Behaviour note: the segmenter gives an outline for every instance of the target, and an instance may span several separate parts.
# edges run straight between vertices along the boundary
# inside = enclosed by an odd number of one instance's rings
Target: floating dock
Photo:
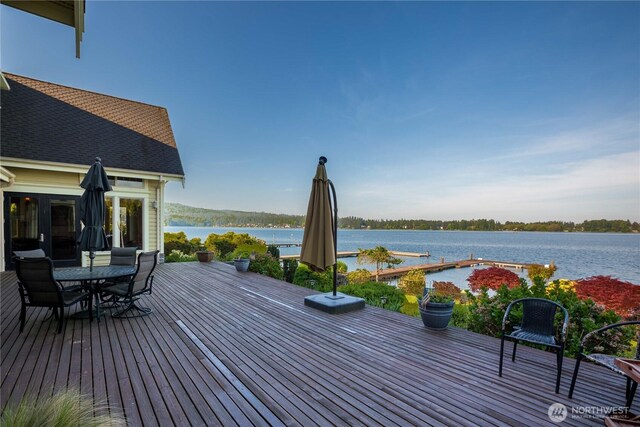
[[[406,252],[394,251],[389,251],[390,254],[394,256],[405,257],[428,257],[430,256],[429,252],[421,253]],[[338,258],[344,258],[357,257],[360,251],[339,251],[337,254]],[[299,259],[301,255],[298,254],[294,255],[281,255],[279,259],[284,260]]]
[[[389,269],[382,269],[378,275],[379,279],[388,280],[396,279],[404,275],[410,271],[416,269],[422,270],[426,273],[432,272],[436,272],[448,269],[470,267],[481,265],[486,265],[503,268],[522,269],[527,269],[533,264],[521,263],[506,261],[498,261],[479,259],[468,259],[464,260],[447,262],[443,261],[439,263],[413,265]],[[373,272],[370,278],[375,279],[376,274]]]

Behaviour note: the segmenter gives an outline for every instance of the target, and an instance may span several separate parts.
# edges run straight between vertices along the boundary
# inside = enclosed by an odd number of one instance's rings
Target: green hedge
[[[381,282],[368,282],[364,284],[349,284],[338,288],[340,292],[357,297],[363,298],[367,304],[379,307],[383,307],[389,310],[398,312],[402,308],[406,301],[404,293],[395,287]],[[383,305],[381,298],[386,297],[386,301]]]

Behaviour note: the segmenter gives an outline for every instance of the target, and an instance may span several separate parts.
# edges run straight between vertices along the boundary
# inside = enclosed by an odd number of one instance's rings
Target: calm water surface
[[[441,258],[450,261],[466,259],[471,255],[478,258],[500,261],[547,264],[554,262],[558,268],[554,278],[578,279],[598,275],[608,275],[640,285],[640,234],[571,233],[434,231],[397,230],[338,230],[338,251],[353,251],[370,248],[380,245],[390,250],[413,252],[430,252],[431,258],[404,258],[404,265],[440,262]],[[222,234],[229,231],[249,234],[270,243],[301,243],[303,234],[303,229],[222,228],[206,227],[165,227],[166,232],[184,231],[189,238],[199,237],[204,240],[210,233]],[[445,271],[426,275],[428,280],[450,280],[460,286],[466,287],[466,279],[473,269],[465,268]],[[342,258],[351,270],[360,267],[371,269],[371,266],[359,266],[353,258]],[[298,254],[301,248],[281,248],[281,254]]]

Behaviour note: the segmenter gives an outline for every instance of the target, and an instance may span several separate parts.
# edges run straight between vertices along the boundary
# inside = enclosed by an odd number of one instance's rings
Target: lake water
[[[421,253],[430,252],[431,258],[403,258],[403,265],[409,265],[440,262],[441,258],[450,261],[467,259],[472,255],[477,258],[499,261],[546,264],[554,262],[558,269],[553,278],[578,279],[598,275],[607,275],[636,284],[640,284],[640,234],[514,232],[427,231],[408,230],[338,230],[338,251],[356,251],[360,248],[366,249],[381,245],[390,250]],[[238,228],[192,227],[165,227],[166,232],[184,231],[189,238],[200,237],[203,241],[211,233],[222,234],[229,231],[249,234],[270,243],[301,243],[303,234],[303,229]],[[466,289],[466,279],[473,270],[469,267],[428,274],[426,280],[449,280]],[[364,267],[373,270],[372,266],[357,265],[355,258],[341,258],[351,270]],[[300,247],[281,248],[281,254],[299,254]]]

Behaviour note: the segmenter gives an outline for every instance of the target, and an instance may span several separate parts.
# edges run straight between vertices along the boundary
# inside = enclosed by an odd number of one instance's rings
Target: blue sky
[[[167,200],[201,207],[304,214],[318,156],[328,156],[327,170],[338,191],[340,214],[376,218],[537,220],[640,219],[640,2],[264,2],[87,2],[86,27],[80,60],[75,59],[73,29],[4,6],[0,7],[1,43],[0,65],[3,71],[167,107],[187,176],[186,187],[171,183],[167,189]]]

